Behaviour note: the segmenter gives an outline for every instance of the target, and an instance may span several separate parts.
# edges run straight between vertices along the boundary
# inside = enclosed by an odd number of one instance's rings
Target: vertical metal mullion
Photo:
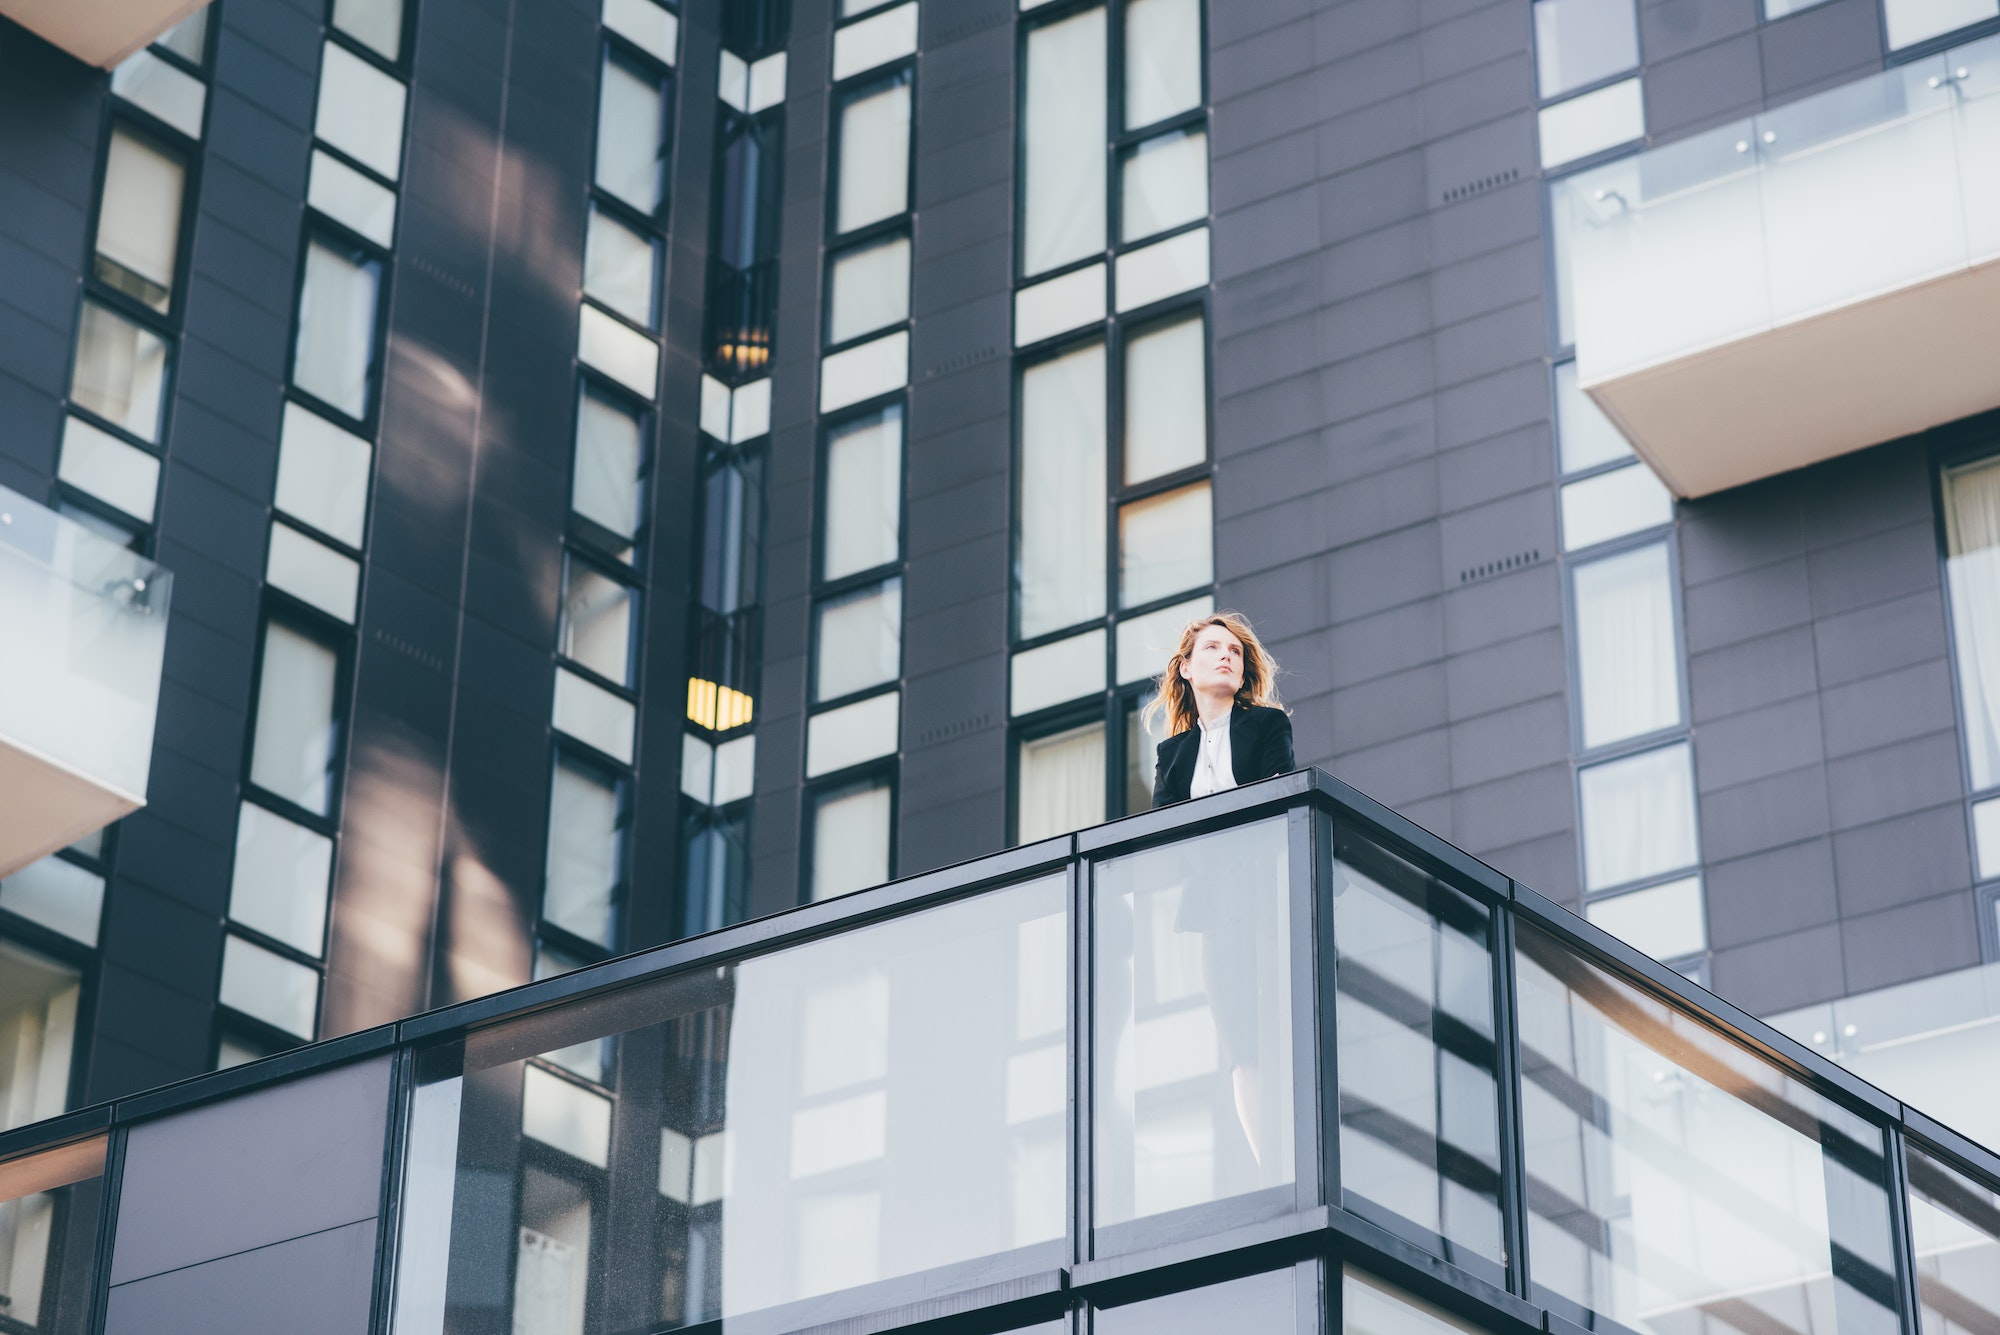
[[[1295,1207],[1301,1211],[1319,1203],[1323,1176],[1318,1170],[1324,1147],[1321,1128],[1326,1085],[1319,1075],[1318,1058],[1325,1027],[1319,1017],[1317,902],[1319,840],[1315,838],[1316,811],[1310,806],[1296,806],[1287,811],[1287,945],[1292,986],[1287,1001],[1292,1019],[1293,1113]]]
[[[1318,1108],[1319,1168],[1325,1203],[1339,1208],[1341,1201],[1338,1029],[1338,1011],[1335,981],[1337,954],[1333,906],[1335,825],[1332,814],[1315,805],[1312,809],[1313,862],[1315,923],[1315,966],[1312,980],[1317,1024],[1317,1077],[1320,1093]]]
[[[1089,864],[1077,854],[1073,836],[1067,888],[1070,914],[1070,1024],[1073,1037],[1069,1075],[1071,1085],[1070,1114],[1067,1127],[1069,1158],[1074,1175],[1068,1194],[1070,1246],[1068,1260],[1073,1265],[1090,1257],[1089,1228],[1093,1215],[1094,1149],[1091,1133],[1093,1111],[1090,1085],[1094,975],[1090,964],[1095,931],[1090,890]]]
[[[1496,1067],[1500,1124],[1502,1229],[1507,1253],[1508,1289],[1517,1296],[1532,1300],[1528,1245],[1525,1146],[1521,1112],[1521,1068],[1515,968],[1515,924],[1512,904],[1502,903],[1491,908]]]
[[[1905,1136],[1900,1123],[1892,1123],[1885,1131],[1886,1179],[1884,1186],[1888,1193],[1900,1328],[1904,1335],[1921,1335],[1921,1309],[1917,1283],[1913,1233],[1908,1194],[1909,1186]]]
[[[92,1335],[103,1335],[108,1315],[108,1300],[128,1131],[125,1126],[114,1123],[107,1131],[106,1158],[101,1179],[99,1217],[92,1260],[94,1266],[85,1329]]]
[[[392,1059],[385,1148],[378,1211],[374,1280],[368,1329],[376,1335],[388,1335],[394,1308],[393,1297],[400,1246],[400,1224],[411,1112],[415,1092],[414,1053],[410,1048],[398,1048]]]

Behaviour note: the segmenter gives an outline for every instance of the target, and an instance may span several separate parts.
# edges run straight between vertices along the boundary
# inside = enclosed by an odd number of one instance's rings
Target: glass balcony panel
[[[1489,910],[1403,859],[1349,833],[1338,838],[1333,896],[1340,1131],[1340,1180],[1344,1194],[1392,1211],[1442,1242],[1441,1254],[1497,1283],[1504,1283],[1506,1254],[1502,1226],[1491,929]]]
[[[1315,1316],[1310,1326],[1301,1326],[1296,1271],[1287,1268],[1119,1306],[1098,1308],[1093,1312],[1091,1329],[1097,1335],[1205,1335],[1223,1330],[1238,1335],[1299,1335],[1299,1331],[1323,1328]]]
[[[106,1140],[102,1136],[0,1163],[0,1329],[18,1335],[67,1335],[89,1329],[89,1310],[93,1289]]]
[[[78,968],[0,938],[0,1132],[59,1115],[68,1109],[76,1031],[84,979]]]
[[[2000,1193],[1964,1175],[1912,1144],[1906,1150],[1910,1212],[1922,1335],[1953,1335],[1957,1332],[2000,1327]]]
[[[1720,1325],[1778,1335],[1891,1335],[1899,1329],[1884,1139],[1880,1129],[1826,1099],[1695,1018],[1587,963],[1549,935],[1523,923],[1516,955],[1532,1300],[1610,1318],[1647,1335],[1667,1335]]]
[[[1049,877],[719,968],[679,976],[486,1031],[469,1041],[459,1108],[438,1096],[431,1113],[457,1116],[451,1185],[433,1181],[411,1210],[449,1228],[449,1261],[431,1256],[432,1286],[445,1274],[443,1329],[581,1330],[579,1312],[603,1313],[604,1329],[668,1329],[782,1307],[767,1325],[792,1329],[862,1310],[867,1297],[834,1298],[841,1290],[950,1266],[990,1277],[995,1258],[1019,1251],[1023,1271],[1057,1264],[1066,1227],[1068,928],[1065,878]],[[525,1060],[619,1032],[619,1106]],[[433,1116],[413,1131],[413,1175],[441,1159]],[[620,1201],[621,1227],[605,1227],[611,1200]]]
[[[1340,1310],[1344,1335],[1471,1335],[1480,1328],[1446,1313],[1349,1265],[1342,1275]]]
[[[1957,157],[1961,195],[1964,202],[1968,251],[1974,263],[2000,255],[2000,173],[1991,165],[2000,161],[2000,35],[1946,52],[1942,60],[1951,82],[1959,143]]]
[[[1095,869],[1094,1221],[1099,1228],[1279,1188],[1277,1209],[1291,1206],[1295,1179],[1289,905],[1290,869],[1287,820],[1279,817],[1104,862]]]

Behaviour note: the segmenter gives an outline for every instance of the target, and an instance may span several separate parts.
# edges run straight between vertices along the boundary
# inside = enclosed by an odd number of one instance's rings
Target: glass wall
[[[12,1335],[81,1335],[90,1328],[107,1139],[102,1135],[0,1163],[0,1329]]]

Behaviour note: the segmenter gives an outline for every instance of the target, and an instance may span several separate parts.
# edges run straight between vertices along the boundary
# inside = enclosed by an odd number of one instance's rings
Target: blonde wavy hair
[[[1183,629],[1176,652],[1171,656],[1160,679],[1157,693],[1144,709],[1147,723],[1165,717],[1169,737],[1195,727],[1199,718],[1192,684],[1181,675],[1181,668],[1189,659],[1201,632],[1212,625],[1226,629],[1240,641],[1244,650],[1243,682],[1234,699],[1245,705],[1283,708],[1276,690],[1278,663],[1260,642],[1247,618],[1237,612],[1224,610],[1196,619]]]

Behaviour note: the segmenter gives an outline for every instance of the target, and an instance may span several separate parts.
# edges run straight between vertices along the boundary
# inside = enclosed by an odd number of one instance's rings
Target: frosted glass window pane
[[[817,658],[815,700],[831,700],[893,680],[900,672],[901,646],[901,580],[891,579],[876,587],[821,602],[817,610]]]
[[[1121,607],[1138,606],[1166,595],[1213,583],[1211,492],[1206,481],[1122,506],[1119,515],[1119,582]]]
[[[1104,319],[1106,312],[1106,268],[1101,262],[1022,289],[1015,297],[1015,347],[1021,347]]]
[[[316,137],[389,180],[396,180],[400,171],[406,91],[405,85],[360,57],[330,41],[325,44],[315,128]]]
[[[1214,612],[1213,595],[1204,596],[1139,616],[1120,620],[1116,629],[1117,685],[1160,677],[1167,661],[1178,647],[1180,637],[1189,622]]]
[[[154,40],[153,45],[173,52],[198,67],[204,63],[205,51],[210,11],[206,6],[192,13]]]
[[[658,345],[652,339],[593,306],[586,304],[579,311],[578,358],[649,401],[656,393],[659,356]]]
[[[637,323],[649,327],[654,326],[658,252],[654,242],[593,206],[589,216],[585,258],[584,287],[586,294]]]
[[[276,507],[356,549],[362,545],[372,463],[372,444],[295,402],[285,404],[275,495]]]
[[[1586,905],[1586,919],[1657,960],[1670,960],[1698,953],[1708,948],[1700,877],[1691,877],[1606,899],[1592,901]]]
[[[1105,819],[1106,775],[1105,727],[1101,720],[1043,737],[1022,740],[1019,747],[1016,770],[1017,843],[1026,844],[1100,823]]]
[[[572,503],[573,511],[628,543],[637,535],[643,510],[643,496],[640,481],[644,450],[640,418],[606,396],[586,387],[579,400]],[[616,554],[627,558],[629,547]]]
[[[822,362],[821,411],[827,413],[903,388],[908,382],[908,331],[899,331],[826,357]]]
[[[1206,131],[1201,128],[1175,131],[1140,144],[1121,154],[1121,239],[1130,242],[1204,217],[1209,211]]]
[[[1124,394],[1125,416],[1124,481],[1128,486],[1202,463],[1207,459],[1207,389],[1204,321],[1197,317],[1139,332],[1126,341]]]
[[[1973,788],[1978,791],[2000,785],[2000,461],[1986,460],[1945,472],[1943,489],[1948,552],[1947,573],[1959,681],[1962,724]]]
[[[1209,230],[1203,227],[1119,256],[1116,262],[1116,308],[1121,314],[1209,284]]]
[[[839,81],[911,54],[916,50],[918,31],[918,6],[912,2],[859,23],[840,28],[835,32],[833,56],[833,80]]]
[[[651,0],[604,0],[600,17],[604,26],[626,38],[665,64],[672,66],[677,56],[678,16]]]
[[[1202,98],[1202,41],[1200,0],[1128,0],[1125,10],[1125,128],[1134,130],[1200,105]]]
[[[1576,550],[1673,521],[1673,497],[1645,464],[1635,464],[1563,486],[1560,501],[1564,550]]]
[[[1568,90],[1617,74],[1638,64],[1638,39],[1634,0],[1535,0],[1533,8],[1539,96],[1552,98]]]
[[[1685,742],[1585,769],[1579,773],[1586,890],[1595,891],[1691,866],[1698,860],[1691,750]]]
[[[200,138],[207,89],[204,83],[147,51],[140,51],[123,62],[113,71],[110,85],[113,93],[160,118],[164,122],[192,138]]]
[[[1029,31],[1022,135],[1025,151],[1023,272],[1031,276],[1104,249],[1106,238],[1106,173],[1104,169],[1106,85],[1106,18],[1101,7]]]
[[[1644,107],[1640,79],[1633,78],[1543,109],[1539,114],[1542,165],[1546,170],[1645,136]]]
[[[1906,1144],[1909,1214],[1915,1264],[1921,1335],[1946,1335],[2000,1324],[2000,1194],[1983,1182],[1961,1174],[1940,1157],[1932,1156],[1915,1144]],[[1964,1126],[1963,1120],[1953,1119],[1953,1126]],[[1975,1088],[1987,1082],[1971,1081]]]
[[[320,816],[330,813],[332,776],[338,729],[335,710],[339,658],[333,649],[275,620],[266,624],[257,703],[250,778],[255,784]]]
[[[1341,1300],[1342,1335],[1478,1335],[1480,1328],[1445,1312],[1350,1266],[1342,1268]]]
[[[910,86],[906,75],[893,84],[846,99],[839,108],[838,182],[836,188],[836,230],[841,233],[903,213],[909,207]]]
[[[902,490],[902,408],[895,406],[834,428],[829,434],[821,578],[833,581],[895,561],[900,552],[900,509]]]
[[[755,61],[747,70],[746,110],[753,115],[783,102],[785,97],[787,64],[786,52],[780,51]]]
[[[838,344],[909,318],[911,248],[909,238],[898,236],[839,254],[832,261],[829,276],[829,304],[828,343]]]
[[[333,847],[330,839],[247,802],[240,809],[229,911],[231,919],[314,957],[321,956],[324,940]]]
[[[557,729],[626,764],[633,761],[636,709],[632,702],[567,670],[557,669],[551,722]]]
[[[607,53],[602,69],[595,168],[596,184],[649,215],[658,209],[663,200],[664,98],[658,79]]]
[[[1674,630],[1672,577],[1666,545],[1657,544],[1572,568],[1583,745],[1589,749],[1676,725],[1681,721],[1679,653]]]
[[[400,58],[404,16],[403,0],[333,0],[332,25],[393,62]]]
[[[393,243],[397,200],[393,191],[323,151],[314,149],[310,165],[307,201],[313,208],[386,248]]]
[[[1972,805],[1978,879],[1984,881],[2000,878],[2000,799],[1991,799]]]
[[[1009,716],[1028,714],[1055,705],[1104,691],[1106,635],[1101,628],[1015,654],[1010,663]]]
[[[1889,47],[1894,50],[1950,32],[1962,27],[2000,16],[2000,0],[1883,0]]]
[[[367,416],[371,393],[380,269],[378,263],[363,252],[317,237],[310,241],[298,309],[298,329],[293,368],[293,384],[358,420]]]
[[[712,805],[723,806],[748,798],[752,794],[755,774],[755,735],[737,737],[715,748]]]
[[[1104,613],[1105,581],[1093,577],[1103,559],[1106,494],[1105,433],[1105,354],[1100,343],[1027,368],[1022,377],[1017,575],[1018,635],[1030,639]]]
[[[169,361],[168,346],[159,335],[88,299],[82,304],[70,400],[147,442],[158,442]]]
[[[546,879],[542,915],[545,921],[586,940],[610,949],[614,944],[615,899],[622,879],[624,859],[624,820],[620,784],[563,756],[558,758],[554,771]]]
[[[1566,361],[1555,366],[1556,411],[1561,467],[1564,473],[1575,472],[1631,456],[1632,450],[1625,438],[1590,398],[1579,389],[1575,361]]]
[[[111,504],[142,522],[151,522],[154,516],[160,465],[159,458],[73,416],[65,420],[58,476],[63,480]]]
[[[266,582],[350,624],[354,623],[358,602],[359,564],[351,558],[283,524],[273,524],[267,560]]]
[[[885,782],[875,781],[834,790],[817,797],[814,813],[811,899],[820,901],[886,882],[890,874],[891,787]]]
[[[629,685],[633,625],[638,607],[633,589],[570,557],[565,564],[565,580],[561,610],[560,651],[564,656],[621,685]]]
[[[234,936],[225,939],[219,999],[222,1004],[305,1040],[312,1040],[316,1026],[319,974],[313,969]]]
[[[97,279],[163,313],[168,310],[175,273],[186,170],[183,161],[120,125],[114,129],[109,142],[96,239],[95,272]]]
[[[103,877],[60,858],[48,857],[18,870],[0,882],[0,907],[92,947],[97,944],[104,887]]]
[[[895,753],[899,744],[900,692],[890,692],[812,716],[808,726],[806,771],[810,779]]]

